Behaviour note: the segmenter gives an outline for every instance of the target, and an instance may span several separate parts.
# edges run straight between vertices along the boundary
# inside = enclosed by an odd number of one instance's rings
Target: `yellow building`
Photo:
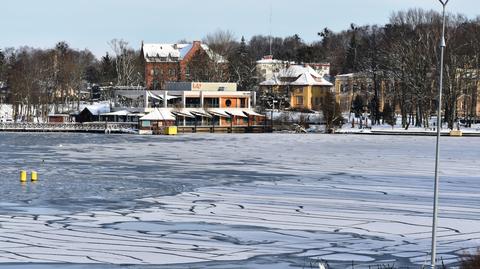
[[[285,96],[289,101],[289,107],[292,108],[299,109],[320,110],[327,92],[332,92],[333,84],[324,79],[324,78],[309,66],[296,65],[292,65],[287,68],[282,70],[271,79],[260,83],[260,87],[261,91],[266,92],[270,91]]]

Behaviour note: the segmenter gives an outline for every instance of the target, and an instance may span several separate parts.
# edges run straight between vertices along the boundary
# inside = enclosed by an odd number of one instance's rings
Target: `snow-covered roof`
[[[282,70],[271,79],[264,81],[259,84],[262,86],[289,85],[305,85],[328,86],[333,86],[333,84],[327,81],[312,68],[309,66],[296,65],[292,65],[287,68]],[[287,79],[287,81],[282,81],[282,78]],[[292,82],[291,78],[296,79]]]
[[[306,85],[325,86],[333,86],[333,84],[329,82],[322,78],[315,78],[309,73],[303,73],[298,79],[293,82],[290,83],[290,85]]]
[[[103,116],[126,116],[132,113],[126,110],[121,110],[119,111],[118,111],[106,113],[100,114]]]
[[[284,83],[278,79],[278,76],[272,76],[274,77],[270,79],[262,82],[259,84],[262,86],[268,86],[283,85]]]
[[[143,44],[143,54],[144,58],[147,62],[168,61],[174,61],[183,60],[186,55],[190,52],[194,45],[193,43],[185,44],[169,44],[165,43],[159,44],[149,43],[151,44]],[[205,44],[200,44],[200,46],[207,54],[210,58],[219,62],[225,62],[225,59],[221,56],[215,53]],[[159,59],[164,58],[166,59]]]
[[[297,77],[305,73],[309,73],[311,75],[316,78],[321,78],[322,76],[311,67],[307,65],[308,66],[298,65],[292,65],[288,67],[288,68],[280,70],[279,75],[281,77],[285,77],[292,78]]]
[[[103,113],[107,113],[110,112],[110,104],[108,103],[95,103],[97,104],[85,105],[80,105],[80,110],[78,111],[84,111],[82,110],[88,109],[92,115],[99,115]]]
[[[335,76],[338,77],[353,77],[354,75],[354,73],[348,73],[346,74],[342,74]]]
[[[140,118],[140,120],[163,121],[166,120],[174,120],[176,119],[174,115],[171,112],[169,108],[155,108],[153,111],[146,115]]]
[[[262,59],[255,62],[258,64],[286,64],[289,62],[285,61],[276,59]]]
[[[174,45],[176,44],[143,44],[143,48],[144,58],[148,60],[149,58],[170,57],[174,57],[178,58],[180,57],[180,53],[179,49]]]

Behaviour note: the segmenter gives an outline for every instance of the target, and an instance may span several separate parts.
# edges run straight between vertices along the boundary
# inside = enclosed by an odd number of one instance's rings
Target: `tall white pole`
[[[439,177],[439,143],[441,132],[442,122],[441,118],[442,102],[443,77],[444,57],[444,51],[446,46],[445,37],[445,8],[449,0],[439,0],[443,7],[443,14],[442,35],[440,43],[441,54],[440,65],[439,92],[438,96],[437,121],[436,151],[435,160],[435,176],[434,191],[433,214],[432,232],[431,259],[431,268],[434,269],[436,268],[436,242],[437,230],[438,208]]]

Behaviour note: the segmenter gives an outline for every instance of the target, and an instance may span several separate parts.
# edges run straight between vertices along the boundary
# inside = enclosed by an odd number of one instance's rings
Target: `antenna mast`
[[[270,6],[269,23],[269,33],[270,31],[269,36],[269,55],[272,55],[273,57],[272,50],[272,5],[270,1]]]

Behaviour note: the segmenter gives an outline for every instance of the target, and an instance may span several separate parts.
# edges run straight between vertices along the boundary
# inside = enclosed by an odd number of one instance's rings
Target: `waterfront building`
[[[154,90],[164,89],[166,82],[171,81],[175,82],[182,81],[188,81],[190,76],[189,63],[196,54],[203,51],[211,60],[219,64],[226,64],[226,60],[221,56],[213,52],[206,44],[202,44],[201,41],[193,41],[192,43],[174,44],[142,44],[141,52],[142,54],[145,67],[145,85],[147,89]]]
[[[158,118],[165,118],[169,122],[162,122],[160,126],[167,126],[173,118],[176,126],[180,127],[184,130],[196,131],[199,129],[205,129],[212,132],[219,128],[230,128],[229,131],[236,127],[247,131],[255,126],[264,126],[265,117],[254,111],[256,96],[255,92],[247,91],[236,91],[236,83],[217,83],[198,82],[188,83],[179,82],[166,84],[169,90],[151,91],[146,90],[144,94],[145,98],[145,112],[150,113],[140,119],[141,128],[146,132],[150,126],[150,130],[154,132],[155,125],[151,125],[147,122],[141,122],[148,118],[150,114]],[[157,126],[161,120],[157,120]]]
[[[287,68],[291,65],[295,65],[295,63],[293,62],[276,59],[273,58],[273,55],[266,55],[260,60],[256,61],[256,68],[258,81],[266,81],[272,79],[282,70]],[[325,78],[329,78],[330,70],[330,63],[304,63],[303,66],[309,66],[318,73],[321,77]]]

